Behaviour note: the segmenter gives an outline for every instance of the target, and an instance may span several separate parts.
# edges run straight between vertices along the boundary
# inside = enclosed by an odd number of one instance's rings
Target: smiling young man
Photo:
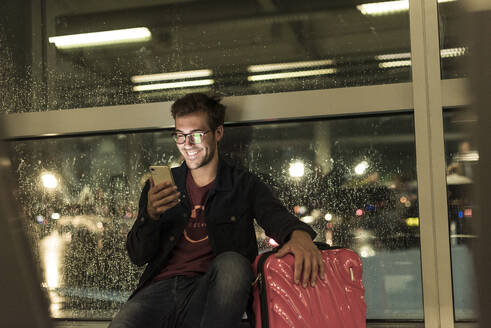
[[[137,288],[128,301],[111,323],[110,327],[219,327],[229,328],[238,327],[250,296],[253,277],[251,264],[258,252],[253,222],[254,217],[267,233],[282,245],[277,257],[292,253],[295,257],[295,282],[302,284],[304,288],[315,283],[318,277],[325,278],[320,253],[312,242],[315,232],[287,211],[266,185],[249,172],[232,167],[219,157],[218,144],[223,137],[225,108],[218,100],[199,93],[185,95],[172,105],[172,114],[175,120],[175,130],[173,134],[177,146],[184,159],[183,164],[172,171],[176,185],[166,182],[156,185],[151,178],[143,189],[139,204],[139,215],[127,238],[127,249],[131,260],[138,265],[148,264]]]

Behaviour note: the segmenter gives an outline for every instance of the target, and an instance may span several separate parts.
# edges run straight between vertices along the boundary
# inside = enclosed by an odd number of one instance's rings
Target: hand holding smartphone
[[[148,192],[147,213],[151,219],[158,220],[161,214],[178,204],[180,200],[180,194],[177,190],[171,171],[170,167],[166,166],[151,166],[149,167],[152,177],[153,183],[151,183],[150,188]],[[161,184],[165,182],[168,184]]]

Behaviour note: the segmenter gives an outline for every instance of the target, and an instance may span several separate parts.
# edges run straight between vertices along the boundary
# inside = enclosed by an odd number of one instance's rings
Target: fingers
[[[164,206],[177,201],[178,202],[179,201],[180,193],[175,191],[162,198],[158,198],[160,197],[158,195],[154,197],[151,201],[152,206],[156,208]]]
[[[311,261],[312,265],[311,268],[310,283],[312,287],[316,287],[315,286],[317,279],[319,270],[318,259],[316,256],[313,256]]]
[[[156,208],[156,212],[160,214],[163,213],[169,209],[177,205],[180,201],[178,198],[177,200],[173,201],[162,206]]]
[[[311,276],[312,266],[312,261],[310,257],[304,257],[303,264],[303,274],[302,285],[305,289],[307,287],[308,283],[309,280]]]
[[[177,187],[169,182],[165,182],[155,185],[153,180],[154,179],[150,178],[150,183],[151,187],[148,192],[148,196],[147,211],[150,216],[151,217],[156,220],[163,213],[169,209],[177,205],[180,201],[180,194],[177,190]]]
[[[151,179],[151,187],[149,191],[149,193],[155,194],[167,189],[170,187],[175,187],[176,189],[178,188],[169,181],[166,181],[156,185],[155,184],[153,181],[153,179]]]
[[[295,260],[294,269],[294,280],[295,284],[299,284],[301,278],[301,283],[303,288],[307,288],[309,282],[312,287],[315,287],[318,278],[325,280],[325,274],[324,261],[323,263],[321,252],[316,249],[313,251],[299,251],[293,252]]]
[[[276,258],[280,258],[284,256],[290,252],[291,251],[289,247],[287,245],[283,245],[285,246],[281,247],[275,255]]]
[[[297,286],[300,282],[300,279],[302,271],[303,263],[303,257],[299,256],[298,257],[295,253],[294,256],[295,261],[294,268],[294,281]]]
[[[319,273],[321,280],[325,280],[325,266],[323,260],[323,258],[321,252],[319,252],[319,259],[318,263],[319,267]]]

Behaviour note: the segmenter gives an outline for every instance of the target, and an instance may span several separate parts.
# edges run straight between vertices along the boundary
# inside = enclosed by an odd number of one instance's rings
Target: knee
[[[251,264],[247,258],[240,254],[235,252],[224,252],[216,257],[213,263],[213,268],[215,272],[215,280],[221,284],[229,285],[226,288],[239,288],[243,287],[248,288],[253,280],[253,274]]]

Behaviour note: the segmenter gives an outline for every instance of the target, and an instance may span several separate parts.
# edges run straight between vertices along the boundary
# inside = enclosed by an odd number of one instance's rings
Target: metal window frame
[[[426,327],[454,327],[453,299],[450,254],[445,172],[442,103],[440,76],[440,53],[438,31],[437,1],[410,0],[410,22],[414,101],[418,189],[418,195],[420,223],[424,314]]]
[[[230,123],[264,121],[313,117],[324,117],[414,111],[416,144],[418,187],[421,224],[421,244],[422,272],[425,328],[441,327],[454,328],[454,316],[446,193],[445,169],[442,108],[470,105],[470,100],[466,79],[441,80],[438,34],[437,1],[410,0],[410,32],[413,82],[333,89],[228,97],[223,101],[230,108],[226,121]],[[138,130],[152,130],[158,128],[172,128],[173,121],[169,114],[170,102],[114,106],[0,115],[6,129],[4,136],[8,139],[40,137]],[[56,326],[72,326],[67,321],[61,321]],[[100,323],[97,327],[104,327],[107,323]]]

